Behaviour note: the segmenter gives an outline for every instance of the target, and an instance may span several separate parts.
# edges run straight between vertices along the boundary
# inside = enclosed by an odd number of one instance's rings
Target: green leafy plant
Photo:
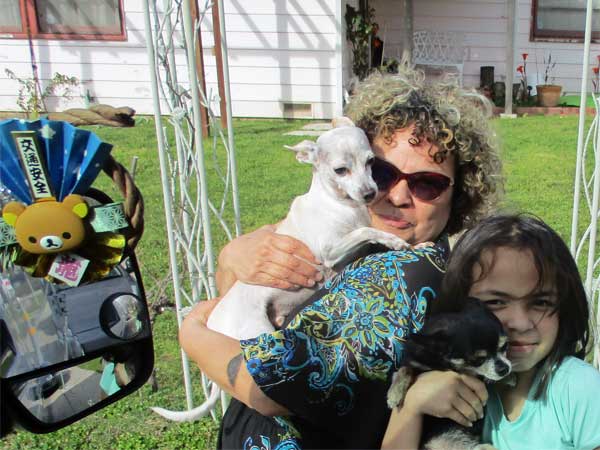
[[[18,91],[17,104],[22,111],[26,114],[27,118],[37,119],[41,112],[47,111],[45,100],[50,96],[60,93],[59,97],[67,99],[71,99],[71,89],[79,85],[79,80],[75,77],[70,77],[56,72],[52,78],[47,83],[43,91],[35,78],[21,78],[9,69],[5,69],[5,73],[9,78],[18,82],[20,86]]]
[[[374,9],[367,6],[361,10],[347,4],[345,13],[346,31],[346,38],[352,44],[353,60],[353,73],[361,80],[367,76],[370,70],[369,51],[371,44],[371,39],[377,32],[378,26],[374,19]]]

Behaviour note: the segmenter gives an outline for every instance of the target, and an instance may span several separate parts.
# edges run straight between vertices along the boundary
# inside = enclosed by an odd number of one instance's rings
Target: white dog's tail
[[[194,409],[183,411],[172,411],[158,407],[150,407],[156,413],[167,419],[178,422],[193,421],[200,419],[210,413],[220,396],[221,389],[214,383],[213,384],[209,397],[204,403]]]

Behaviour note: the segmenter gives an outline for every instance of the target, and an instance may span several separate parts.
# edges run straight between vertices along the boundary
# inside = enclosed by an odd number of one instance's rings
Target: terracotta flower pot
[[[559,100],[561,93],[562,87],[558,85],[536,85],[538,105],[546,107],[554,107],[558,105]]]

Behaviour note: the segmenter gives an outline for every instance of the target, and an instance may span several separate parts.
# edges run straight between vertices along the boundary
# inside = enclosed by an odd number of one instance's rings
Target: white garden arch
[[[585,122],[589,75],[589,58],[592,29],[592,0],[587,0],[586,23],[584,42],[578,135],[571,236],[570,248],[581,268],[585,267],[584,281],[592,316],[593,362],[596,368],[600,368],[600,254],[597,249],[597,236],[600,199],[600,131],[599,115],[600,109],[600,97],[593,93],[596,112],[589,130],[585,131]],[[580,218],[586,221],[580,227]]]
[[[203,298],[214,298],[217,294],[215,280],[215,263],[212,222],[218,223],[229,240],[241,233],[229,81],[223,0],[213,3],[208,0],[198,8],[196,20],[191,16],[192,0],[144,0],[145,25],[161,176],[173,290],[179,327],[187,310]],[[223,58],[223,79],[227,121],[227,130],[223,130],[212,108],[219,103],[218,95],[203,91],[198,82],[188,82],[204,75],[197,72],[197,56],[200,28],[207,25],[204,20],[215,4],[218,8],[222,42],[214,42],[221,47]],[[192,382],[187,356],[181,351],[187,407],[192,408]],[[201,107],[208,108],[209,123],[213,138],[211,148],[205,148],[202,139]],[[210,192],[213,201],[209,200],[209,193],[206,166],[207,159],[212,159],[219,180],[218,187]],[[177,56],[186,56],[187,76],[183,77],[176,67]],[[201,383],[206,397],[210,381],[204,375]],[[225,163],[216,163],[224,155]],[[223,395],[222,400],[224,411],[226,399]],[[219,204],[213,200],[220,196]]]
[[[197,80],[196,63],[197,38],[202,22],[213,3],[208,0],[199,8],[198,19],[194,22],[190,14],[191,0],[150,0],[143,2],[145,13],[145,29],[151,75],[154,110],[166,218],[172,281],[179,326],[187,308],[204,298],[210,298],[216,295],[214,256],[210,221],[216,221],[229,239],[241,233],[231,108],[223,0],[215,1],[219,11],[221,42],[214,42],[222,49],[225,99],[228,129],[222,130],[211,109],[220,102],[216,95],[202,91],[198,83],[189,83],[186,80]],[[600,138],[599,99],[595,99],[596,115],[589,130],[585,131],[585,108],[588,85],[592,0],[588,0],[582,76],[580,118],[573,206],[571,249],[581,267],[586,267],[584,279],[592,312],[598,315],[595,324],[600,322],[598,307],[600,300],[600,256],[595,249],[600,199]],[[207,155],[218,153],[218,141],[225,148],[226,162],[214,168],[221,174],[220,203],[216,204],[209,201],[205,162]],[[208,106],[211,128],[216,136],[211,149],[205,149],[202,144],[200,111],[202,106]],[[184,373],[184,382],[188,410],[192,408],[192,382],[187,357],[182,350],[181,355]],[[188,75],[185,81],[179,82],[175,56],[182,53],[186,55]],[[594,324],[593,329],[595,367],[600,365],[600,328]],[[207,394],[210,382],[203,376],[203,391]],[[339,46],[343,41],[343,32],[340,28]],[[593,171],[588,165],[593,159]],[[172,132],[174,140],[167,139]],[[580,219],[586,219],[583,227]],[[225,216],[234,217],[228,221]]]

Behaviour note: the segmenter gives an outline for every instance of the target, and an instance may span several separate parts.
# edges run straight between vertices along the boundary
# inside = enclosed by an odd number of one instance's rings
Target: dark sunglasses
[[[441,196],[445,190],[455,182],[448,177],[440,173],[423,171],[424,172],[405,173],[401,172],[396,166],[380,158],[375,158],[371,167],[373,179],[377,185],[380,191],[388,191],[403,179],[407,181],[408,188],[412,195],[418,199],[424,201],[432,201]]]

